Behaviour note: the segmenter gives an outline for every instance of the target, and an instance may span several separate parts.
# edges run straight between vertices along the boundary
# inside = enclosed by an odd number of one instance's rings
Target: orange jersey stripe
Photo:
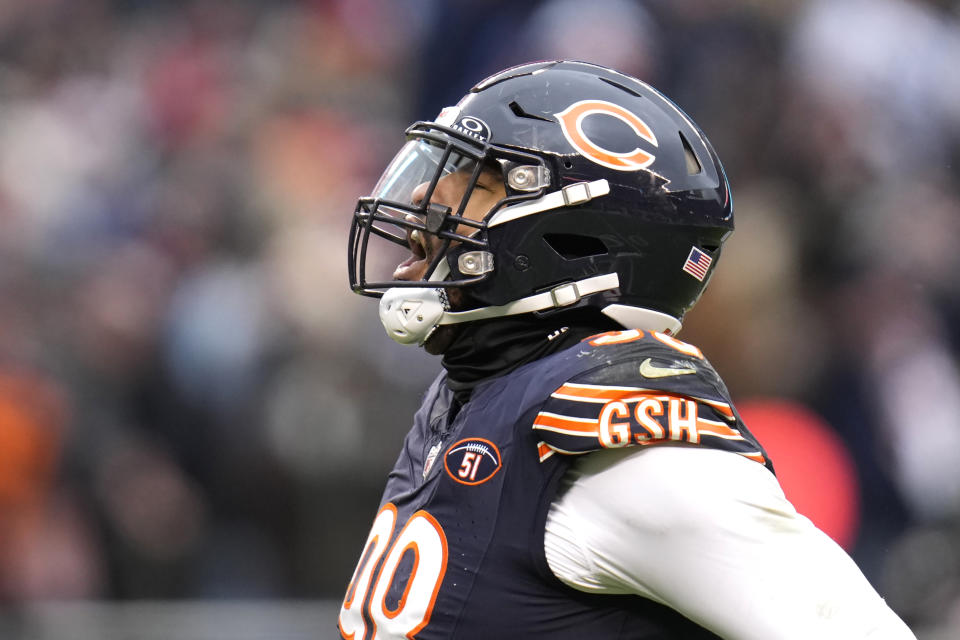
[[[582,402],[603,403],[613,400],[623,400],[627,398],[639,396],[645,393],[647,390],[636,388],[577,388],[567,384],[551,394],[553,398]]]
[[[693,396],[658,392],[647,388],[637,387],[595,385],[571,383],[565,383],[552,394],[554,398],[586,402],[605,402],[613,400],[628,402],[649,398],[664,400],[671,398],[689,398],[705,404],[716,410],[726,418],[733,419],[734,415],[730,405],[726,403]]]
[[[758,452],[751,453],[741,452],[736,452],[749,459],[762,464],[765,464],[766,462],[765,458]]]
[[[583,455],[587,453],[591,453],[594,450],[584,451],[571,451],[550,445],[542,441],[538,443],[538,453],[540,462],[542,462],[556,453],[568,455]]]
[[[554,455],[555,451],[551,447],[545,443],[541,441],[537,445],[539,460],[541,463],[553,455]]]
[[[541,412],[536,417],[533,424],[534,428],[573,434],[578,435],[599,436],[599,431],[598,422],[595,420],[569,417],[545,412]]]
[[[744,439],[739,431],[717,422],[700,419],[697,424],[698,433],[711,435],[731,439]]]
[[[734,419],[734,414],[729,404],[700,398],[695,398],[699,401],[715,409],[725,417],[729,419]]]
[[[674,396],[670,394],[663,394],[649,389],[636,387],[607,386],[566,383],[551,395],[556,398],[587,402],[607,402],[613,400],[628,402],[649,397],[661,399],[667,399]]]

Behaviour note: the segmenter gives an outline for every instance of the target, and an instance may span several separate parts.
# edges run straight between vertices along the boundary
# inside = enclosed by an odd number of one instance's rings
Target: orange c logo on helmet
[[[605,149],[594,142],[583,132],[582,125],[584,119],[591,115],[605,115],[614,117],[626,123],[639,137],[656,147],[658,142],[652,130],[646,123],[633,113],[616,104],[601,100],[584,100],[575,103],[556,115],[564,135],[570,144],[582,155],[593,162],[609,168],[621,171],[636,171],[648,167],[655,159],[654,155],[642,150],[638,147],[626,153],[618,153]]]

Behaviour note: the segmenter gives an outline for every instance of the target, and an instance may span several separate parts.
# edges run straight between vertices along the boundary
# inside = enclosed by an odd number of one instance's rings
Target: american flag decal
[[[683,271],[687,272],[698,280],[703,281],[713,260],[704,252],[693,246],[691,251],[683,267]]]

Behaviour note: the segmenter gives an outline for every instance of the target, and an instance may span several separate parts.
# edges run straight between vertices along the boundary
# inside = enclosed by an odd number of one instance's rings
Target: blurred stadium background
[[[566,57],[597,61],[637,75],[669,94],[705,129],[726,164],[735,194],[738,229],[700,306],[690,315],[682,337],[701,346],[766,438],[796,497],[847,547],[880,591],[924,640],[960,637],[960,77],[960,4],[954,0],[318,0],[314,1],[4,0],[0,10],[0,635],[10,639],[333,638],[337,608],[408,421],[439,362],[384,338],[372,302],[348,294],[345,271],[345,236],[356,197],[369,189],[414,119],[431,118],[489,72],[527,60]]]

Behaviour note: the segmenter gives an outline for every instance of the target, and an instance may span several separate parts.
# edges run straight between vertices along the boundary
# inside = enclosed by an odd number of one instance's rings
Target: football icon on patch
[[[497,473],[501,466],[501,455],[496,445],[486,439],[478,438],[467,438],[454,443],[448,450],[444,457],[444,466],[448,474],[453,480],[466,485],[477,485],[487,481]]]

